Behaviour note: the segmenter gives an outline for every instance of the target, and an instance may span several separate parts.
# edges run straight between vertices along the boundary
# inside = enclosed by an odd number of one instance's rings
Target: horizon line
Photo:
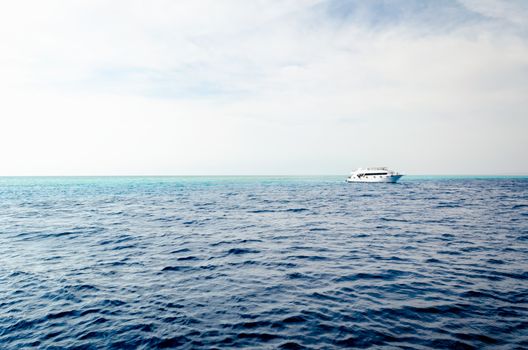
[[[326,176],[330,177],[345,176],[349,174],[350,173],[336,174],[102,174],[80,175],[0,175],[0,178],[31,177],[40,177],[44,178],[59,177],[140,177],[317,177]],[[476,177],[527,177],[528,173],[512,173],[490,174],[463,174],[465,173],[457,174],[436,174],[418,173],[416,174],[403,174],[403,176],[431,176]]]

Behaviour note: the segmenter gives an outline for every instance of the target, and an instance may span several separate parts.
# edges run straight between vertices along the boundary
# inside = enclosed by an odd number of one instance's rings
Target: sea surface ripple
[[[492,348],[497,349],[528,348],[528,178],[404,178],[399,184],[346,184],[341,177],[178,177],[82,178],[0,178],[0,349],[4,349],[199,348],[311,349],[350,348],[425,349],[435,348],[470,349]]]

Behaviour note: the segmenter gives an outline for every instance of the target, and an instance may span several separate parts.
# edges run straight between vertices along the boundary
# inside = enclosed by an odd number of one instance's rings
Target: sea
[[[344,176],[278,177],[248,177],[0,177],[0,349],[326,349],[349,348],[399,349],[528,349],[528,177],[472,177],[406,176],[397,184],[346,184]]]

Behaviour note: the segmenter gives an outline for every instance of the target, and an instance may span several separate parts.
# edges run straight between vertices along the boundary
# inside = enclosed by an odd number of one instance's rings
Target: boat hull
[[[368,177],[361,178],[353,177],[348,177],[346,181],[350,183],[356,182],[367,183],[395,183],[404,175],[387,175],[389,176],[377,177],[370,178]]]

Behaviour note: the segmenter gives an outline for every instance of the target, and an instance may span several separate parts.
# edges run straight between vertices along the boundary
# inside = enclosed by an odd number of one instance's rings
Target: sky
[[[111,0],[2,1],[0,10],[0,176],[27,175],[231,175],[346,174],[360,166],[387,166],[408,174],[528,174],[528,1],[522,0],[251,0]]]

